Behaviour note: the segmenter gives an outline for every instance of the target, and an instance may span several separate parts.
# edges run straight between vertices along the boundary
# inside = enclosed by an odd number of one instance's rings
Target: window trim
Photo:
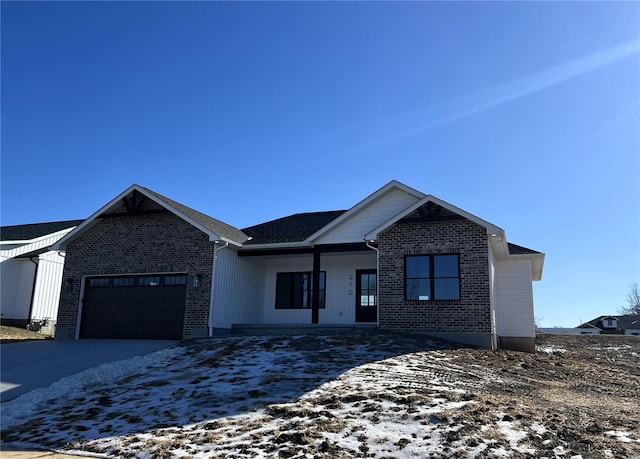
[[[461,299],[461,284],[460,255],[459,253],[431,253],[427,254],[405,254],[404,259],[404,300],[408,302],[432,303],[437,302],[459,302]],[[458,277],[435,277],[435,257],[439,256],[457,256],[457,265]],[[407,283],[408,279],[429,279],[430,295],[430,299],[408,298]],[[450,298],[443,299],[439,298],[436,298],[436,279],[458,279],[458,297],[454,299]],[[408,266],[407,259],[411,257],[428,257],[429,269],[429,277],[413,277],[409,278],[407,270]]]
[[[313,286],[313,271],[294,271],[290,272],[276,272],[275,293],[275,297],[274,308],[277,310],[312,310]],[[285,291],[282,289],[278,290],[278,277],[281,275],[288,275],[292,277],[296,274],[309,275],[309,290],[301,290],[306,293],[307,307],[294,307],[295,297],[294,291],[295,293],[294,283],[291,278],[289,293],[289,307],[279,307],[278,295],[280,291]],[[319,309],[325,309],[326,305],[326,271],[320,271],[320,280],[321,288],[324,284],[324,288],[319,289],[320,296],[319,301]]]

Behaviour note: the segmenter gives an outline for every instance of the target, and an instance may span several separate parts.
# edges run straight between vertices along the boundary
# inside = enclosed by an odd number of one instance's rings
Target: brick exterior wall
[[[63,278],[63,286],[59,306],[56,339],[74,339],[83,275],[105,275],[184,272],[188,273],[189,279],[187,286],[183,338],[201,336],[208,327],[211,285],[211,275],[214,244],[207,235],[170,212],[146,214],[135,214],[97,219],[97,223],[87,231],[70,242],[67,247]],[[190,277],[198,273],[201,277],[201,286],[194,289]],[[148,200],[141,210],[157,210],[163,208]],[[124,207],[109,211],[113,213],[124,212]],[[70,278],[72,290],[64,288]]]
[[[441,336],[448,333],[457,334],[491,334],[491,322],[488,247],[485,228],[467,219],[446,219],[454,214],[440,207],[437,214],[441,221],[416,221],[428,213],[424,207],[389,228],[379,235],[379,327],[388,329],[424,333],[434,332]],[[460,301],[405,301],[405,255],[426,255],[442,254],[459,254],[460,264]]]

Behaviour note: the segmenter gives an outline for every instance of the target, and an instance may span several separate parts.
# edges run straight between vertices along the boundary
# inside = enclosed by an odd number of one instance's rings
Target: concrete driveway
[[[4,344],[0,345],[0,402],[6,402],[34,389],[46,387],[62,378],[106,363],[140,356],[169,347],[178,342],[163,340],[38,340]]]

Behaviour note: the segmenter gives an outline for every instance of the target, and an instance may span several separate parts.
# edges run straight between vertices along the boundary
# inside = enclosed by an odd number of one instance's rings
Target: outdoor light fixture
[[[73,288],[73,279],[71,278],[66,278],[64,281],[64,290],[67,291],[71,291]]]
[[[192,277],[192,284],[193,288],[199,288],[200,286],[201,279],[199,274],[194,274]]]

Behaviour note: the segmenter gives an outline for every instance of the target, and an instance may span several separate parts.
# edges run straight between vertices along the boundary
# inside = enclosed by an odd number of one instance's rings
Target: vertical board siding
[[[344,254],[321,254],[321,270],[326,272],[326,308],[320,309],[319,324],[355,324],[355,270],[360,269],[376,269],[376,253],[372,252]],[[312,270],[313,259],[312,255],[300,255],[296,256],[267,258],[266,263],[265,286],[262,307],[265,324],[311,324],[311,309],[275,309],[275,298],[276,276],[277,272],[303,272]]]
[[[29,259],[16,259],[16,257],[46,248],[51,246],[74,228],[70,228],[27,241],[24,241],[12,246],[12,248],[0,251],[0,283],[1,287],[0,308],[2,319],[16,319],[25,320],[29,319],[29,310],[32,304],[32,292],[34,303],[38,297],[47,296],[50,292],[40,290],[49,288],[49,283],[40,287],[36,285],[34,293],[34,281],[37,274],[43,266],[38,267],[36,272],[36,264]],[[55,308],[54,315],[50,317],[55,319],[60,292],[59,287],[57,291],[52,292],[54,299]],[[48,254],[57,254],[56,252],[48,252]]]
[[[399,189],[395,189],[371,204],[349,219],[341,223],[327,234],[320,238],[317,243],[321,244],[351,242],[363,242],[364,236],[373,229],[390,219],[411,205],[418,201],[418,198]]]
[[[535,326],[533,302],[532,275],[531,261],[527,259],[515,260],[497,260],[496,265],[497,311],[496,323],[498,336],[507,337],[535,337]]]
[[[36,270],[36,265],[28,259],[5,259],[0,265],[1,305],[0,309],[2,319],[9,319],[24,320],[28,319],[34,278]]]
[[[264,292],[264,261],[257,257],[239,257],[235,250],[227,248],[217,250],[214,265],[214,281],[212,315],[212,327],[217,328],[229,328],[234,324],[262,324],[262,307]]]
[[[30,318],[34,320],[49,319],[55,321],[57,317],[58,308],[64,264],[64,258],[56,252],[51,251],[39,256],[32,310]]]

